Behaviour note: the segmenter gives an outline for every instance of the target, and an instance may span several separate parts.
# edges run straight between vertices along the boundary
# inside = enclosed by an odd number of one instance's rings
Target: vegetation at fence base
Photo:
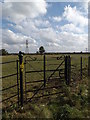
[[[74,107],[70,107],[70,105],[66,104],[63,106],[58,107],[58,104],[54,104],[56,105],[52,104],[50,107],[54,117],[54,120],[62,119],[71,118],[84,118],[84,116],[81,111]]]
[[[55,120],[59,119],[72,118],[78,118],[78,119],[82,118],[86,118],[90,117],[88,111],[88,107],[89,103],[88,102],[88,98],[86,86],[87,82],[85,85],[84,83],[86,82],[79,82],[81,83],[77,84],[76,88],[78,88],[77,90],[73,92],[70,87],[66,87],[65,85],[65,89],[64,89],[66,93],[66,96],[64,97],[60,97],[59,95],[58,100],[56,99],[57,100],[49,104],[49,107],[53,114],[53,116]],[[87,79],[86,81],[88,82]]]
[[[84,118],[89,118],[88,109],[88,91],[87,93],[88,88],[87,83],[88,85],[88,79],[85,80],[77,82],[75,88],[74,87],[75,86],[68,86],[65,84],[63,84],[63,90],[65,94],[65,95],[62,96],[61,94],[57,95],[56,96],[52,98],[50,97],[44,98],[40,100],[41,99],[31,102],[27,103],[29,104],[24,105],[24,110],[18,109],[16,109],[16,106],[12,106],[9,110],[5,110],[5,112],[3,114],[3,118],[7,118],[11,119],[16,118],[52,118],[54,120],[62,119],[73,118],[79,118],[77,119]],[[72,89],[74,88],[74,90]]]

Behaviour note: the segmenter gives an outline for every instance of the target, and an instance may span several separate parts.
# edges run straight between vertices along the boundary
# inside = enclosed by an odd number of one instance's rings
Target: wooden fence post
[[[88,75],[90,78],[90,55],[88,58]]]
[[[81,58],[81,67],[80,65],[81,69],[81,73],[80,71],[81,75],[80,73],[81,79],[82,81],[82,56]]]
[[[46,84],[46,68],[45,59],[46,61],[45,56],[45,52],[44,55],[44,88]]]
[[[19,53],[19,58],[20,70],[20,102],[22,108],[23,106],[23,70],[24,66],[23,61],[23,55],[21,51]]]

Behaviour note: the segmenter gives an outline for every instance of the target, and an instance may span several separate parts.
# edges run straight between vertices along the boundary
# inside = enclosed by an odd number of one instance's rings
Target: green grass
[[[59,81],[54,82],[54,81],[51,82],[46,84],[46,87],[49,87],[57,85],[61,85],[63,86],[62,88],[47,90],[41,91],[35,96],[44,95],[46,94],[58,92],[63,90],[65,94],[66,95],[61,94],[47,97],[33,100],[37,102],[28,103],[27,105],[24,105],[24,109],[23,111],[19,109],[16,108],[16,105],[13,105],[8,111],[4,109],[5,110],[3,113],[3,118],[10,118],[8,119],[15,118],[20,118],[18,117],[29,118],[52,118],[56,119],[66,117],[68,118],[79,117],[79,118],[88,117],[88,112],[87,110],[88,102],[87,98],[88,84],[87,72],[88,68],[88,55],[82,55],[83,61],[83,69],[84,67],[83,74],[83,79],[81,82],[80,77],[80,59],[81,55],[76,54],[72,54],[74,55],[71,55],[71,65],[77,66],[74,68],[76,69],[72,69],[72,73],[71,75],[73,79],[71,81],[71,85],[68,87],[66,86],[64,82],[63,83],[62,85],[61,81]],[[43,55],[31,55],[32,59],[37,58],[37,60],[42,60],[42,61],[32,61],[27,62],[26,67],[26,71],[35,70],[43,70],[43,60]],[[9,75],[7,74],[12,74],[17,72],[16,68],[16,62],[12,63],[11,63],[4,65],[3,63],[2,68],[2,76]],[[16,84],[17,80],[17,76],[12,76],[14,77],[10,77],[3,79],[2,80],[2,87],[3,89],[11,86]],[[28,82],[32,81],[39,80],[43,79],[43,73],[30,73],[26,74],[26,81]],[[46,70],[55,69],[59,66],[58,65],[63,61],[62,60],[58,60],[54,58],[51,59],[53,60],[49,61],[46,61]],[[17,87],[16,87],[3,92],[2,97],[4,99],[13,95],[17,93]],[[2,62],[4,62],[16,60],[18,59],[18,56],[16,55],[11,55],[9,56],[3,56],[2,58]],[[38,87],[44,83],[33,83],[31,84],[27,84],[27,90],[34,90],[38,88],[40,88]],[[6,102],[3,102],[3,108],[15,102],[17,102],[17,95],[16,97],[11,99]],[[61,56],[61,54],[59,55],[46,55],[46,60],[51,58],[52,57],[57,57]],[[24,65],[23,83],[24,87],[23,89],[25,90],[25,67]],[[52,72],[46,72],[46,78],[48,78]],[[27,93],[28,98],[29,98],[33,95],[33,91],[32,93]],[[59,73],[57,72],[56,71],[53,77],[58,76]],[[57,64],[57,65],[53,65],[49,66],[49,64]],[[28,58],[27,56],[27,60],[30,60],[29,56]],[[63,66],[60,68],[64,68],[64,63]],[[26,55],[25,57],[24,55],[24,61],[25,59]],[[62,80],[65,81],[64,79]]]

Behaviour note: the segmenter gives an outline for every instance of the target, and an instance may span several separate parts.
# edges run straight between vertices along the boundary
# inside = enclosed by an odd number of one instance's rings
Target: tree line
[[[0,55],[7,55],[10,54],[6,51],[8,50],[3,49],[0,50]]]
[[[5,49],[1,49],[0,51],[0,55],[7,55],[11,53],[7,53],[9,52]],[[35,53],[37,54],[43,54],[45,51],[44,47],[42,46],[38,49],[40,50]]]

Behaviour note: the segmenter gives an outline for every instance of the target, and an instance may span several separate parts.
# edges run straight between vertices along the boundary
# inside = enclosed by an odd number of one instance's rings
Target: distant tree
[[[1,49],[0,51],[0,55],[8,55],[8,53],[5,49]]]
[[[36,54],[39,54],[38,50],[37,52],[36,50]]]
[[[43,46],[42,45],[39,49],[39,53],[42,54],[46,51],[45,50]]]

